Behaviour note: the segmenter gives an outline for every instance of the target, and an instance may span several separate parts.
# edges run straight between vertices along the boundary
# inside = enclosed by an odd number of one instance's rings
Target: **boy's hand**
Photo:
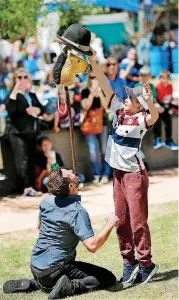
[[[151,100],[152,100],[152,94],[149,83],[145,83],[141,85],[143,85],[143,97],[146,102],[147,102]]]
[[[92,51],[93,55],[88,57],[90,59],[88,60],[93,59],[94,60],[97,53],[96,52],[91,46],[90,49]]]

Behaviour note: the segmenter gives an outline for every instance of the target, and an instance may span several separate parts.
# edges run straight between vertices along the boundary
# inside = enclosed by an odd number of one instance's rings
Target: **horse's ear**
[[[54,80],[57,85],[60,84],[61,76],[62,69],[65,64],[65,63],[67,59],[67,54],[64,52],[62,52],[59,56],[55,64],[53,71],[53,76]]]

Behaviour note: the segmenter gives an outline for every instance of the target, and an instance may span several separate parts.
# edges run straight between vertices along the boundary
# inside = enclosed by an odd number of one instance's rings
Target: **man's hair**
[[[168,76],[166,77],[170,78],[170,72],[166,70],[162,70],[160,73],[160,78],[164,76]]]
[[[114,57],[111,56],[107,58],[106,63],[107,64],[112,60],[113,60],[117,63],[115,64],[118,64],[118,60]]]
[[[70,193],[69,186],[70,182],[68,178],[67,177],[63,177],[63,175],[60,167],[58,167],[50,174],[47,185],[48,192],[54,195],[55,196],[61,196],[65,198],[65,197],[69,196],[69,191]]]

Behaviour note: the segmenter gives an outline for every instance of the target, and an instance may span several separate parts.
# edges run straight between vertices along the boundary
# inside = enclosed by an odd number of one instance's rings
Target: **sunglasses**
[[[24,79],[28,79],[28,76],[24,75],[26,76],[18,76],[19,81],[20,80]]]
[[[88,78],[92,79],[96,79],[96,77],[95,76],[91,76]]]
[[[106,66],[108,67],[112,65],[113,66],[114,66],[118,63],[107,63]]]

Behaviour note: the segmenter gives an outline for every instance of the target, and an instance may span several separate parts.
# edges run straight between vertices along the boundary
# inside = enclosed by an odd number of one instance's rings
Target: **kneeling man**
[[[120,222],[117,216],[111,216],[106,224],[100,233],[95,236],[93,231],[88,213],[81,204],[81,199],[78,193],[78,178],[70,171],[58,167],[50,175],[47,187],[50,194],[43,199],[40,205],[39,222],[38,226],[40,230],[38,239],[32,251],[31,264],[31,269],[34,279],[32,280],[25,279],[17,280],[10,280],[5,283],[3,288],[5,293],[22,292],[29,292],[39,289],[49,294],[48,299],[59,299],[77,294],[80,294],[99,289],[104,289],[116,283],[116,277],[109,271],[105,269],[88,263],[76,261],[76,248],[80,240],[90,252],[95,253],[104,244],[112,230]]]

